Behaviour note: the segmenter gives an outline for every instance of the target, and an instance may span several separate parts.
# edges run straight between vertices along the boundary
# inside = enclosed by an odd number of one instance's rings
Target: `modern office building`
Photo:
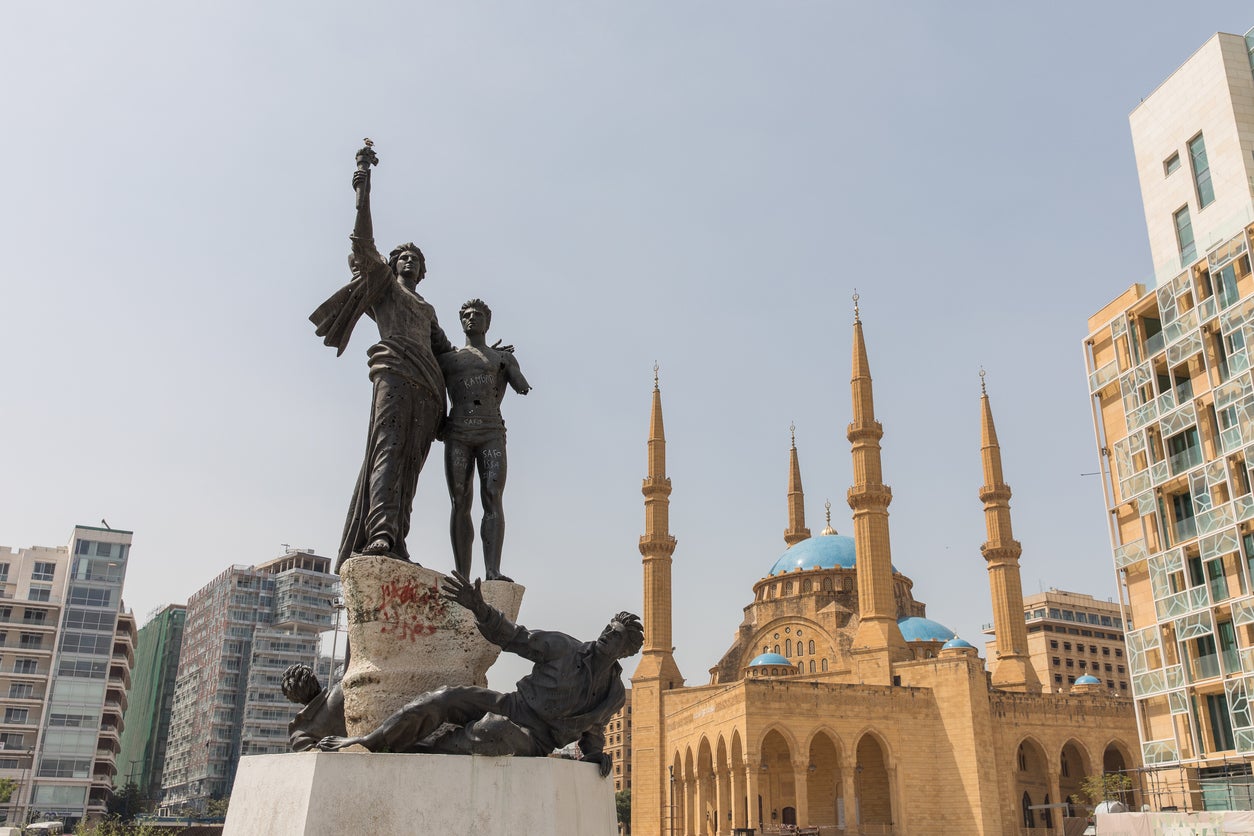
[[[207,801],[229,795],[240,755],[277,753],[287,751],[288,725],[301,706],[287,702],[280,691],[281,674],[291,663],[304,662],[325,673],[326,665],[319,662],[319,633],[332,629],[334,603],[339,594],[337,577],[331,574],[331,559],[295,549],[260,566],[231,566],[189,599],[169,730],[169,740],[162,780],[162,811],[187,807],[202,809]]]
[[[1087,594],[1051,589],[1023,599],[1029,658],[1044,691],[1067,693],[1080,677],[1087,675],[1099,679],[1106,689],[1124,696],[1131,696],[1125,653],[1123,619],[1119,606],[1112,601],[1100,601]],[[996,658],[996,639],[986,641],[986,658]],[[985,624],[985,634],[994,635],[993,624]]]
[[[115,789],[121,789],[128,784],[135,784],[144,799],[154,802],[160,800],[161,784],[174,691],[186,614],[186,606],[171,604],[158,610],[138,632],[135,662],[118,759],[119,768],[114,780]]]
[[[998,649],[987,670],[976,649],[930,615],[905,570],[916,557],[891,551],[888,509],[893,494],[884,481],[879,442],[886,432],[875,416],[869,362],[862,324],[855,307],[851,422],[848,427],[854,484],[849,489],[850,533],[839,534],[831,523],[816,537],[806,527],[799,455],[794,442],[789,452],[785,551],[763,557],[763,575],[752,585],[739,627],[704,684],[687,685],[675,661],[670,607],[684,592],[672,589],[671,568],[676,542],[669,529],[669,493],[660,389],[654,386],[644,490],[645,532],[641,539],[645,641],[632,681],[631,728],[632,832],[638,836],[708,836],[814,828],[821,833],[930,834],[938,836],[1001,836],[1013,833],[1076,832],[1082,828],[1081,783],[1085,777],[1138,767],[1137,731],[1130,701],[1094,682],[1077,682],[1069,694],[1045,693],[1031,663],[1019,567],[1022,548],[1013,536],[1001,451],[987,394],[979,399],[979,426],[972,420],[972,439],[980,438],[984,483],[969,485],[972,519],[984,518],[988,540],[966,559],[986,567]]]
[[[68,546],[0,550],[0,777],[16,780],[18,787],[0,813],[6,821],[26,821],[33,817],[55,817],[72,826],[85,818],[104,814],[110,796],[133,656],[135,621],[122,607],[121,595],[132,537],[132,532],[77,525]]]
[[[1103,464],[1103,485],[1124,616],[1132,624],[1125,637],[1145,766],[1158,769],[1152,780],[1168,789],[1150,804],[1201,809],[1248,807],[1254,739],[1254,577],[1254,493],[1250,492],[1254,456],[1254,385],[1249,352],[1254,350],[1254,284],[1250,260],[1254,222],[1254,32],[1245,36],[1217,33],[1131,112],[1130,123],[1154,271],[1152,280],[1129,287],[1089,319],[1085,348],[1098,446]]]

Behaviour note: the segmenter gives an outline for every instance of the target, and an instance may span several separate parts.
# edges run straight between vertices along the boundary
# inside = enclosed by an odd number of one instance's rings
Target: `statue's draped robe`
[[[374,388],[366,453],[347,516],[336,567],[337,572],[350,555],[382,536],[391,542],[391,553],[408,561],[406,542],[418,476],[445,412],[444,381],[435,355],[454,349],[436,320],[434,308],[415,292],[402,285],[369,239],[353,238],[354,279],[330,297],[310,317],[325,344],[343,352],[357,322],[364,313],[377,323],[381,340],[368,350],[370,377]]]

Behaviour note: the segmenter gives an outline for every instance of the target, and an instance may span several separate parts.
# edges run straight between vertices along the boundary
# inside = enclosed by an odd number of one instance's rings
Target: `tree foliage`
[[[1094,805],[1109,800],[1117,800],[1132,790],[1133,781],[1126,773],[1103,773],[1084,778],[1081,782],[1081,789]]]
[[[129,782],[120,790],[115,790],[111,795],[107,805],[108,814],[122,822],[131,822],[135,816],[149,812],[151,804],[134,782]]]
[[[615,802],[617,817],[617,821],[624,826],[624,832],[630,833],[631,811],[631,791],[628,787],[615,793]]]
[[[15,779],[9,778],[0,778],[0,804],[4,804],[8,803],[19,785]]]

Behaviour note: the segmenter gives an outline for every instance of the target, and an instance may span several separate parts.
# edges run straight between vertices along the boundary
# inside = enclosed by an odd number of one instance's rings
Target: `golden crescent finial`
[[[790,422],[790,437],[791,443],[793,448],[795,448],[795,423]]]
[[[860,322],[859,301],[860,297],[855,288],[852,297],[854,305],[854,319],[855,323]]]
[[[369,137],[363,139],[364,145],[368,148],[372,148],[374,143]]]
[[[659,364],[656,360],[653,366],[654,377],[655,389],[659,389]]]
[[[986,395],[986,386],[985,381],[986,373],[985,369],[981,365],[980,369],[979,374],[981,381],[981,391],[982,395]]]

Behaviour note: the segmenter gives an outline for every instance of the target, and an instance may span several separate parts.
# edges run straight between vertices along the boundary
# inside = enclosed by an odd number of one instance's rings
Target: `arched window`
[[[828,672],[828,661],[825,657],[821,661],[821,668],[822,672]]]
[[[1066,752],[1064,751],[1061,755],[1061,777],[1069,777],[1069,767]]]
[[[785,656],[790,658],[792,655],[792,641],[790,637],[785,643]]]
[[[1017,752],[1018,767],[1019,771],[1027,771],[1026,754],[1024,747],[1021,743]]]
[[[796,652],[798,656],[804,655],[804,644],[802,640],[798,638],[796,645]]]
[[[814,655],[815,651],[815,644],[813,640],[808,641],[808,651],[810,655]]]
[[[812,658],[809,662],[809,673],[815,673],[816,669],[815,661]]]
[[[802,591],[806,593],[812,592],[813,588],[813,585],[812,581],[807,579],[803,583],[802,587]]]
[[[1031,808],[1031,800],[1029,794],[1025,791],[1022,797],[1021,803],[1022,809],[1024,826],[1030,828],[1035,828],[1035,823],[1034,812]]]
[[[787,595],[791,594],[793,590],[793,584],[790,580],[784,583],[784,594]]]
[[[779,654],[780,652],[780,647],[777,643],[774,647],[774,653]]]
[[[761,652],[765,653],[769,652],[769,645],[764,645],[763,647],[763,651]]]
[[[832,578],[828,577],[823,579],[823,589],[827,591],[831,591],[833,587],[832,582]]]
[[[1043,826],[1049,829],[1053,829],[1052,816],[1052,812],[1049,806],[1050,804],[1050,796],[1046,794],[1043,801],[1044,808],[1042,811]]]

